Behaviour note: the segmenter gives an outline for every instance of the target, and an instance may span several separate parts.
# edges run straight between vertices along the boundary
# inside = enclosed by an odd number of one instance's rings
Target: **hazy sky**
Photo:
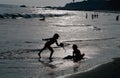
[[[72,0],[0,0],[0,4],[20,4],[21,5],[22,4],[36,6],[48,6],[46,5],[51,6],[63,6],[67,3],[74,1]],[[74,0],[77,1],[84,1],[82,0]]]

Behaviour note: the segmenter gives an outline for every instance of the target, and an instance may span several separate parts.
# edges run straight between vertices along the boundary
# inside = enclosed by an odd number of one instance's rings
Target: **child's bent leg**
[[[52,59],[52,54],[53,56],[54,51],[52,47],[48,47],[49,50],[51,51],[49,59]]]
[[[41,52],[47,47],[43,47],[39,52],[38,54],[39,58],[41,58],[41,54],[40,56]]]

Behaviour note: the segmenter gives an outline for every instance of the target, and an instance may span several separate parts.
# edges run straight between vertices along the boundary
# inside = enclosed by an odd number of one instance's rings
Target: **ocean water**
[[[63,75],[86,71],[99,65],[108,62],[112,60],[112,58],[120,57],[120,20],[116,21],[116,16],[120,14],[120,13],[116,12],[106,12],[84,11],[77,11],[59,10],[55,10],[40,8],[23,8],[18,6],[4,5],[0,5],[0,15],[4,16],[4,18],[0,18],[0,70],[1,68],[0,74],[0,78],[54,78],[59,76],[63,76]],[[41,40],[44,38],[48,38],[52,37],[54,33],[58,33],[60,36],[59,40],[58,38],[59,43],[61,42],[65,44],[71,44],[65,47],[66,51],[66,52],[61,48],[54,48],[55,51],[53,57],[53,61],[49,62],[48,58],[50,53],[47,49],[42,54],[42,60],[44,61],[38,61],[38,54],[37,56],[38,51],[30,51],[40,49],[42,48],[45,42]],[[74,63],[73,61],[69,60],[62,60],[63,57],[72,54],[72,44],[77,44],[79,49],[81,50],[81,53],[85,53],[86,54],[85,59],[79,63]],[[41,19],[43,14],[46,18],[45,21],[41,21],[38,19]],[[13,19],[11,15],[18,15],[18,14],[23,16],[17,16]],[[92,19],[92,14],[98,14],[98,18],[97,16],[93,18]],[[86,17],[86,12],[88,15],[87,19]],[[55,47],[55,45],[52,46]]]

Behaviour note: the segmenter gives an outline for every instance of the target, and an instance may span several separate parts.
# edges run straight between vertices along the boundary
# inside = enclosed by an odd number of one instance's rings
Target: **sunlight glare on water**
[[[56,10],[52,10],[52,11],[48,9],[43,8],[39,8],[35,9],[37,8],[34,9],[33,7],[32,11],[33,9],[33,13],[42,14],[67,14],[69,12],[67,11]]]
[[[120,29],[120,22],[115,20],[115,18],[117,14],[115,13],[107,13],[83,11],[73,11],[53,10],[36,8],[32,8],[32,12],[31,11],[31,10],[20,12],[20,14],[24,14],[30,16],[32,15],[34,16],[29,18],[13,19],[10,18],[0,19],[0,70],[1,68],[0,76],[3,78],[34,78],[54,78],[58,76],[79,72],[86,70],[99,64],[105,63],[105,62],[114,57],[120,56],[120,43],[119,45],[120,39]],[[58,40],[59,43],[70,44],[65,46],[66,52],[63,48],[59,47],[58,48],[55,44],[51,46],[54,48],[53,59],[52,61],[48,59],[51,53],[48,49],[44,50],[41,54],[41,62],[39,59],[38,53],[41,48],[43,48],[46,41],[42,41],[42,39],[54,37],[52,36],[56,33],[57,33],[61,36]],[[73,50],[72,49],[72,44],[76,44],[81,52],[81,53],[85,53],[85,59],[83,60],[79,63],[75,63],[71,60],[65,60],[61,59],[68,55],[72,55]],[[91,19],[91,15],[95,13],[99,13],[99,18],[95,19]],[[39,18],[40,20],[39,14],[47,16],[45,20],[46,21],[40,21]],[[87,13],[88,13],[88,17],[86,20],[85,15]],[[38,17],[34,17],[35,14],[38,14]],[[7,13],[14,13],[12,12],[5,12]],[[12,8],[12,10],[16,11],[16,10]],[[11,10],[7,10],[5,11],[10,11]],[[32,14],[29,15],[29,13],[32,13]],[[26,8],[24,9],[28,9],[30,8]]]

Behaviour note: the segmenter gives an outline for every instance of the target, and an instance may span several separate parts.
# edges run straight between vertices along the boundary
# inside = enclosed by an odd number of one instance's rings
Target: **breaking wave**
[[[42,18],[43,16],[48,17],[56,17],[67,16],[69,14],[49,14],[51,13],[45,14],[22,14],[18,13],[16,14],[12,13],[14,14],[5,13],[4,14],[0,14],[0,18],[3,19],[11,19],[24,18]]]
[[[66,42],[74,42],[87,41],[97,41],[106,40],[117,39],[114,37],[110,37],[112,38],[103,38],[99,39],[98,37],[98,39],[94,39],[82,40],[73,40],[63,41]]]

